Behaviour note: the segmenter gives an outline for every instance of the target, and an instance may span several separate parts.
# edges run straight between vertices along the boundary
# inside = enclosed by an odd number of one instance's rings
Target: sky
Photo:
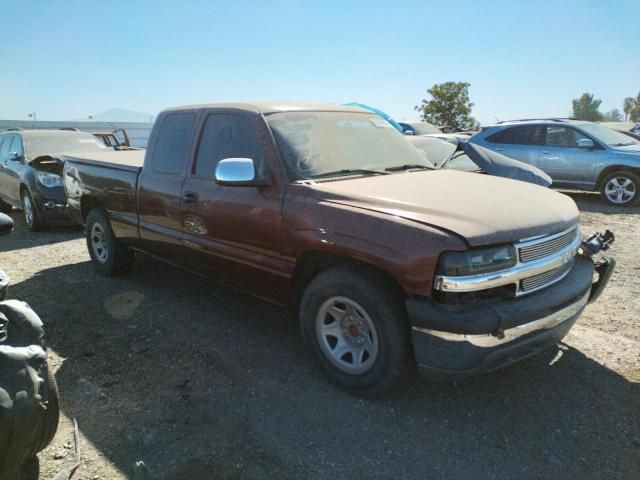
[[[601,112],[622,108],[622,99],[640,93],[640,4],[639,0],[437,1],[322,0],[244,1],[153,0],[149,1],[1,0],[3,23],[0,45],[0,119],[26,119],[29,112],[36,111],[38,120],[80,119],[116,107],[154,115],[166,107],[185,104],[233,101],[312,101],[338,103],[356,101],[375,106],[399,120],[414,120],[419,115],[413,110],[433,84],[448,81],[468,81],[474,116],[483,124],[506,119],[570,115],[572,100],[587,91],[602,99]]]

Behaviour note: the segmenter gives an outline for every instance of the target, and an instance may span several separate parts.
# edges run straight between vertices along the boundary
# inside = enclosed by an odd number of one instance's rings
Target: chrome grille
[[[518,248],[519,258],[520,262],[528,262],[549,256],[559,251],[573,243],[579,233],[579,231],[577,227],[569,231],[549,237],[543,238],[535,241],[527,242]]]
[[[520,293],[529,293],[552,284],[561,279],[567,274],[574,264],[573,260],[567,264],[555,269],[530,277],[520,280]]]

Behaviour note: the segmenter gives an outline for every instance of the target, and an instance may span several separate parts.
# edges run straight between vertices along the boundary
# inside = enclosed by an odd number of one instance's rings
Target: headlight
[[[453,276],[462,276],[479,274],[498,271],[514,266],[516,263],[516,249],[512,246],[503,246],[494,248],[479,250],[471,250],[464,252],[453,252],[445,254],[441,257],[439,264],[438,273],[442,275]]]
[[[59,186],[63,185],[61,176],[55,174],[42,172],[37,172],[37,178],[39,183],[46,187],[50,188]]]

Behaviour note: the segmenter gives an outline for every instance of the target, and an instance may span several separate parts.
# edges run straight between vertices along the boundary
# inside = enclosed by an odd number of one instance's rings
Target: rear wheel
[[[640,177],[634,173],[626,171],[617,171],[604,178],[601,185],[601,194],[604,200],[611,205],[620,206],[630,206],[637,202],[638,198],[638,191],[640,188]]]
[[[36,231],[42,228],[43,225],[30,192],[28,190],[24,190],[22,194],[22,206],[25,223],[27,227],[30,231]]]
[[[86,221],[86,238],[87,246],[95,268],[98,273],[107,276],[115,275],[127,272],[133,267],[134,261],[134,253],[128,247],[117,240],[110,225],[107,217],[104,211],[100,209],[94,209],[89,212]]]
[[[342,265],[321,273],[313,279],[304,292],[300,307],[300,321],[302,334],[317,362],[332,382],[353,394],[365,396],[375,396],[391,390],[399,383],[409,364],[409,328],[401,294],[395,286],[377,271],[357,265]]]

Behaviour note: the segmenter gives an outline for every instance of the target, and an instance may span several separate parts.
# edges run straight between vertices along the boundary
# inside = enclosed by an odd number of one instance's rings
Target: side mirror
[[[405,135],[407,135],[412,136],[416,134],[411,130],[404,130],[403,133]]]
[[[19,161],[21,157],[17,152],[9,152],[7,155],[7,159],[11,161]]]
[[[0,236],[3,236],[8,234],[12,231],[13,227],[13,222],[12,218],[5,214],[0,213]]]
[[[594,147],[594,142],[590,139],[581,139],[577,141],[578,147],[578,148],[583,149],[593,149]]]
[[[248,158],[227,158],[219,161],[216,167],[215,176],[216,182],[221,185],[234,186],[263,186],[268,183],[256,178],[256,172],[253,160]]]

